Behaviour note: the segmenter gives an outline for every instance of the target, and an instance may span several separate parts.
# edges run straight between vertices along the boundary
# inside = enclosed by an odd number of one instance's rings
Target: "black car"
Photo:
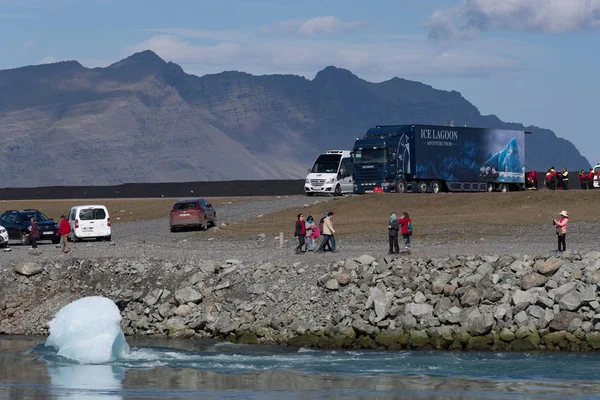
[[[36,209],[26,209],[24,210],[9,210],[4,212],[0,217],[0,225],[4,226],[8,232],[9,238],[18,240],[23,244],[28,244],[28,239],[26,235],[29,231],[30,223],[31,218],[35,218],[37,224],[39,228],[40,234],[39,240],[50,240],[55,244],[59,243],[60,237],[57,235],[58,225],[55,221]]]

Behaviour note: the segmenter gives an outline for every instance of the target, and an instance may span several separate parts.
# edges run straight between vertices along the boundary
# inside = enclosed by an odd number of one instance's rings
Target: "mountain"
[[[526,167],[541,170],[566,165],[574,169],[590,166],[588,162],[569,141],[557,137],[552,131],[503,122],[493,115],[484,116],[456,91],[441,91],[421,83],[398,78],[379,83],[368,82],[343,69],[328,67],[319,72],[313,80],[291,75],[254,76],[246,73],[231,71],[199,77],[187,74],[177,64],[166,62],[151,51],[143,51],[107,67],[89,69],[74,61],[62,62],[0,71],[0,135],[2,139],[0,166],[4,172],[1,187],[16,187],[60,185],[105,185],[129,182],[159,182],[254,179],[301,178],[317,155],[328,148],[350,148],[355,138],[374,125],[416,123],[440,124],[453,119],[456,125],[511,129],[526,129],[534,134],[526,136]]]

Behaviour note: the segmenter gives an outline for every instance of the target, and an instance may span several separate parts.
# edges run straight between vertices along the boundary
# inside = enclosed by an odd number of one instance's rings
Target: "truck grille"
[[[357,182],[377,182],[382,179],[381,178],[381,174],[379,170],[375,169],[370,169],[368,170],[355,170],[355,177]]]
[[[323,179],[311,179],[311,181],[310,181],[313,186],[323,186],[325,182],[325,180]]]

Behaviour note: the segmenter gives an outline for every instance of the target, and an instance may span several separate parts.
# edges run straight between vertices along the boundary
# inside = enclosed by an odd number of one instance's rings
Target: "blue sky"
[[[484,114],[494,113],[503,120],[548,128],[574,143],[593,165],[600,160],[598,123],[595,119],[598,109],[600,49],[600,0],[374,0],[370,2],[353,0],[228,0],[212,1],[190,0],[0,0],[0,69],[74,59],[89,67],[105,66],[136,51],[150,48],[165,59],[180,64],[187,72],[199,75],[235,70],[258,74],[284,73],[303,75],[311,80],[319,70],[329,65],[347,68],[363,79],[378,82],[396,76],[420,81],[441,89],[459,91]]]

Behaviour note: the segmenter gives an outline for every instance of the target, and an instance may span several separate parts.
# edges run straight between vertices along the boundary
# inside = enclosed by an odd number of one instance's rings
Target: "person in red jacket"
[[[398,220],[398,224],[400,227],[401,234],[404,240],[405,248],[404,252],[410,253],[411,247],[410,237],[412,234],[412,225],[411,220],[407,212],[403,212],[400,219]]]
[[[586,172],[582,169],[579,173],[579,176],[581,187],[583,190],[587,189],[587,176]]]
[[[594,173],[593,168],[590,168],[587,178],[588,189],[594,189],[593,183],[594,181]]]
[[[68,244],[68,234],[72,231],[69,223],[64,215],[62,215],[57,234],[61,236],[61,254],[64,254],[66,249],[68,252],[68,254],[72,254],[72,250]]]

